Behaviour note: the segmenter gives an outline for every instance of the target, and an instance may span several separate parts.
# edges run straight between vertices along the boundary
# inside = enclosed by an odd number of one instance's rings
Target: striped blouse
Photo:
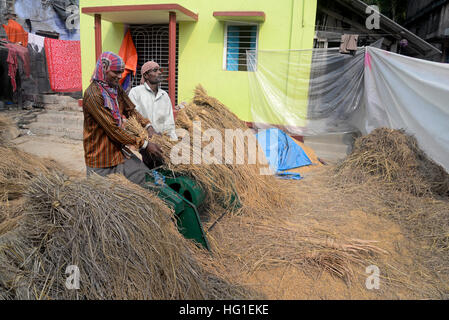
[[[83,109],[84,119],[83,140],[86,166],[94,168],[103,168],[115,166],[124,162],[124,157],[121,150],[124,145],[133,145],[140,149],[146,142],[142,139],[131,135],[121,128],[117,126],[112,114],[104,105],[104,99],[97,84],[92,82],[85,92],[83,98]],[[135,107],[122,88],[120,86],[118,96],[119,108],[122,115],[128,118],[134,115],[144,128],[150,121],[135,111]]]

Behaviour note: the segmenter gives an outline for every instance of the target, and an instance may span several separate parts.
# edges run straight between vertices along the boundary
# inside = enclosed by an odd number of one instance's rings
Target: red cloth
[[[18,64],[17,53],[13,50],[10,49],[12,48],[8,48],[9,50],[7,59],[8,67],[8,75],[10,78],[13,91],[14,92],[15,92],[17,87],[16,80],[16,74],[18,66]],[[8,43],[6,46],[8,47]]]
[[[81,61],[81,56],[80,41],[73,41],[45,38],[45,42],[44,44],[46,55],[51,89],[56,92],[73,92],[82,90]]]
[[[122,84],[128,74],[132,72],[135,77],[137,67],[137,63],[138,59],[137,52],[134,44],[132,38],[130,31],[128,30],[122,42],[121,47],[119,51],[119,56],[124,60],[125,64],[125,70],[119,83]]]
[[[20,24],[13,20],[9,19],[8,21],[8,25],[3,25],[3,26],[5,30],[9,41],[14,43],[18,43],[21,42],[21,45],[26,48],[28,44],[28,34]]]
[[[18,66],[18,56],[20,57],[23,63],[23,68],[25,72],[26,77],[30,77],[30,59],[28,50],[20,45],[15,44],[11,43],[4,44],[8,49],[8,55],[7,59],[8,65],[8,76],[10,77],[13,90],[14,93],[17,87],[16,80],[16,74]]]

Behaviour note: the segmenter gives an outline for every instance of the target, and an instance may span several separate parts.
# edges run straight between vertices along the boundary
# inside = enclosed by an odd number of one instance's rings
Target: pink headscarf
[[[103,52],[99,58],[97,62],[95,70],[92,76],[91,81],[96,82],[99,86],[102,95],[104,99],[105,107],[109,109],[113,116],[116,121],[117,126],[122,127],[122,116],[120,113],[117,97],[118,93],[116,88],[110,87],[106,80],[106,74],[109,70],[123,72],[125,65],[123,59],[119,56],[111,52]]]
[[[141,71],[141,77],[140,84],[144,84],[145,82],[144,74],[150,70],[155,68],[159,68],[160,67],[159,64],[153,61],[148,61],[142,66]]]

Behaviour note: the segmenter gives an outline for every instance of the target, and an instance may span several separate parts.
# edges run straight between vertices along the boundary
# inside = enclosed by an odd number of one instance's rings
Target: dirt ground
[[[435,299],[448,298],[448,281],[443,275],[439,275],[425,265],[425,255],[421,254],[424,244],[408,237],[397,223],[375,214],[376,208],[369,208],[364,205],[365,200],[358,198],[357,192],[339,192],[328,184],[329,172],[332,168],[328,166],[316,165],[312,169],[308,169],[304,179],[296,182],[298,189],[297,197],[303,200],[293,213],[282,219],[293,225],[308,225],[324,231],[342,235],[349,239],[360,239],[376,241],[376,245],[389,253],[381,257],[368,261],[366,266],[355,266],[353,279],[350,284],[327,273],[315,274],[287,264],[278,267],[257,269],[252,272],[234,273],[233,281],[255,288],[268,299],[276,300],[329,299]],[[19,149],[38,156],[53,159],[72,171],[74,175],[85,175],[85,169],[82,142],[53,137],[41,137],[24,135],[12,141]],[[379,266],[380,273],[380,289],[368,290],[365,283],[368,275],[365,268],[371,265]],[[217,227],[217,232],[226,225],[226,221]]]
[[[84,159],[84,153],[82,141],[78,141],[51,136],[37,136],[23,135],[13,140],[12,143],[21,150],[43,158],[49,158],[56,161],[72,171],[81,175],[84,174],[86,169]]]

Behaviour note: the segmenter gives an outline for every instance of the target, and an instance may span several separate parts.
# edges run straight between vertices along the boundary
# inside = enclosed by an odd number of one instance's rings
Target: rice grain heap
[[[221,277],[207,271],[196,257],[207,254],[180,235],[173,220],[173,212],[156,195],[130,183],[121,176],[102,177],[95,175],[88,179],[70,180],[61,175],[40,175],[34,179],[27,192],[26,210],[18,227],[0,236],[0,298],[9,299],[231,299],[252,297],[247,290],[228,283]],[[65,285],[68,276],[65,272],[68,265],[78,266],[80,273],[80,290],[68,290]]]

